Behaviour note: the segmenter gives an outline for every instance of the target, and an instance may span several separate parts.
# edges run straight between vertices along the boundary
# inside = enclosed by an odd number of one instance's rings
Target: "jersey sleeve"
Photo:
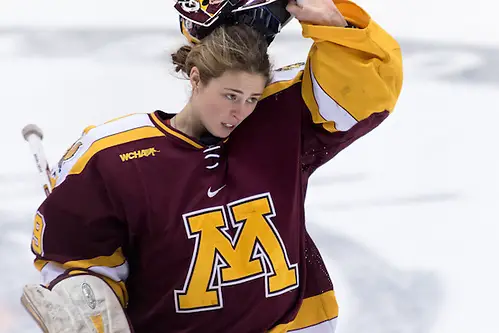
[[[362,9],[352,2],[344,0],[334,0],[335,4],[352,27],[337,27],[302,24],[303,36],[314,40],[303,70],[301,81],[301,92],[307,111],[303,123],[303,164],[313,170],[330,159],[347,146],[376,127],[393,111],[401,91],[403,77],[400,45],[385,31]]]
[[[75,274],[95,274],[104,279],[114,291],[124,307],[127,302],[127,295],[125,281],[128,275],[128,265],[124,252],[127,236],[127,228],[122,215],[119,204],[113,197],[99,163],[99,154],[95,151],[100,141],[95,138],[90,132],[83,135],[65,154],[54,171],[55,187],[36,212],[31,246],[32,252],[36,255],[35,266],[41,273],[41,284],[49,288],[62,279]]]

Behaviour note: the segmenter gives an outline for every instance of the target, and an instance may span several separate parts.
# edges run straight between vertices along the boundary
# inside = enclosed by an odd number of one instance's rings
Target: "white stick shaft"
[[[50,169],[43,147],[42,140],[39,135],[34,134],[30,134],[25,138],[29,144],[30,149],[34,157],[37,166],[41,184],[43,187],[44,191],[47,196],[51,193],[52,186],[50,180]]]

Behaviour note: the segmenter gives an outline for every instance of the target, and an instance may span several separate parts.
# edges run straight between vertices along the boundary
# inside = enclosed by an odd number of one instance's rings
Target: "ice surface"
[[[396,111],[383,125],[345,151],[313,176],[307,200],[309,228],[325,258],[336,287],[340,305],[339,333],[413,333],[498,332],[497,322],[499,226],[496,207],[499,188],[496,120],[499,107],[499,39],[492,20],[494,14],[485,1],[474,1],[471,8],[461,1],[435,1],[423,7],[420,1],[360,1],[380,23],[400,39],[405,55],[405,84]],[[19,297],[23,284],[38,281],[29,249],[33,213],[43,198],[32,157],[21,135],[21,128],[28,123],[37,123],[45,132],[45,150],[53,164],[87,125],[101,122],[124,114],[162,109],[174,112],[182,107],[188,90],[172,73],[167,54],[182,42],[168,1],[133,2],[127,1],[75,1],[3,1],[0,16],[0,149],[2,160],[0,171],[0,333],[32,333],[40,331],[20,306]],[[277,39],[271,50],[277,66],[303,60],[310,42],[302,40],[295,23]]]

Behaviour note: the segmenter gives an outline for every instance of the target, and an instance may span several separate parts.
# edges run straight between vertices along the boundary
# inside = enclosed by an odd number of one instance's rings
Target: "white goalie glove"
[[[131,332],[125,313],[117,297],[109,286],[100,278],[90,275],[78,275],[61,280],[50,290],[39,285],[28,285],[24,287],[21,302],[34,318],[45,333],[127,333]]]

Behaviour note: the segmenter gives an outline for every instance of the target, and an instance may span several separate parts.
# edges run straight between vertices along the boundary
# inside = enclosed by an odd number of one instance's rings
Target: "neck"
[[[171,126],[188,136],[199,139],[205,130],[200,121],[199,117],[197,117],[190,104],[187,104],[179,113],[172,118],[170,122]]]

